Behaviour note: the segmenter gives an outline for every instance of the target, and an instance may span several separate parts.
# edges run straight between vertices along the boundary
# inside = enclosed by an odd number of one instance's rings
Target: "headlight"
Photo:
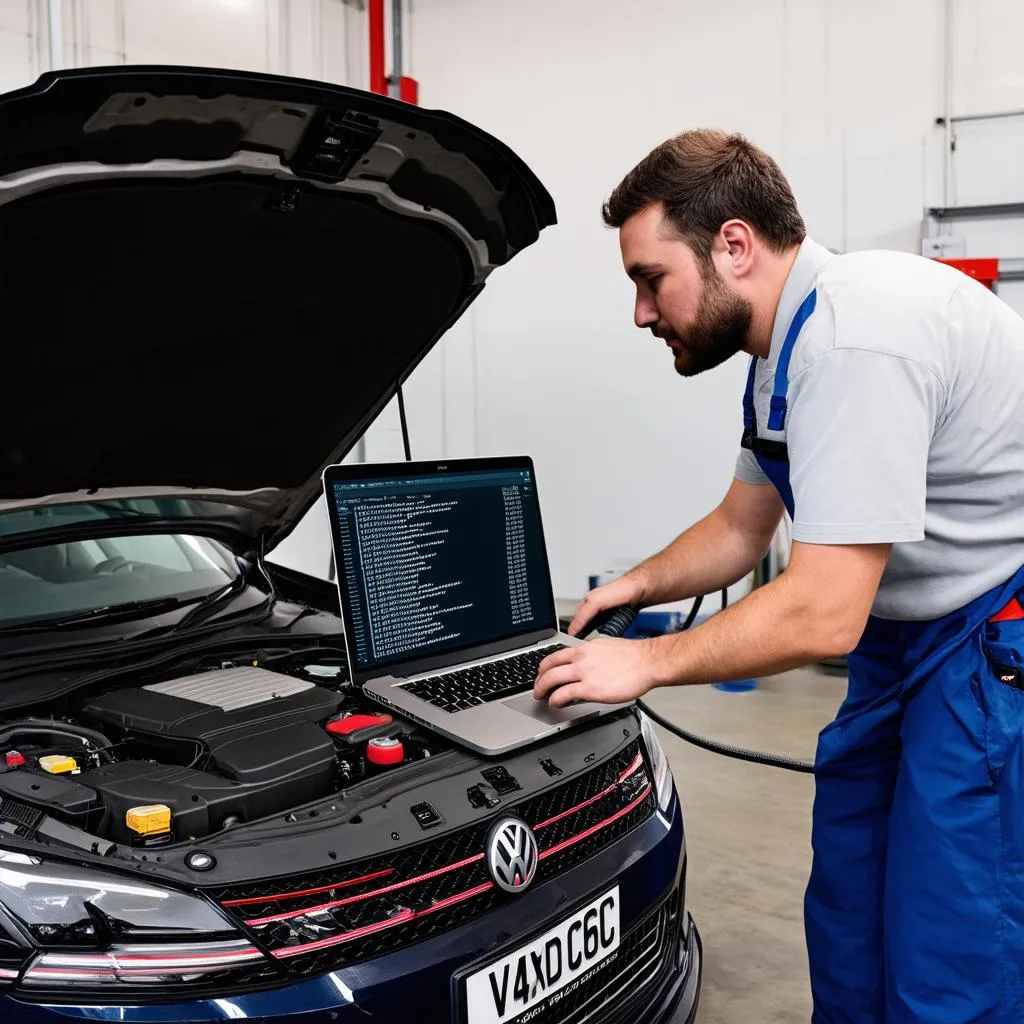
[[[27,963],[16,985],[26,996],[65,991],[77,998],[87,990],[99,990],[120,1001],[130,994],[158,994],[162,1000],[174,998],[174,989],[194,981],[232,988],[243,972],[248,976],[270,962],[211,905],[202,898],[115,873],[0,851],[0,906],[8,912],[12,928],[19,931]]]
[[[654,782],[659,806],[662,811],[667,811],[671,799],[673,787],[673,781],[667,757],[659,740],[652,722],[647,715],[640,711],[641,728],[644,740],[651,762],[655,777]]]

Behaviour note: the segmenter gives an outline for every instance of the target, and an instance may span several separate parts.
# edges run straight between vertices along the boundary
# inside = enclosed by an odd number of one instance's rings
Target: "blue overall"
[[[952,613],[932,621],[896,621],[870,617],[860,643],[849,658],[849,691],[836,717],[820,734],[815,764],[816,789],[812,829],[813,863],[805,900],[805,922],[814,1008],[811,1024],[1022,1024],[1024,1020],[1024,643],[1024,570],[1009,566],[1007,582]],[[744,442],[777,489],[792,517],[794,506],[785,441],[758,439],[753,393],[757,357],[753,357],[744,398]],[[777,360],[768,427],[785,430],[788,368],[793,345],[816,304],[813,290],[795,313]]]

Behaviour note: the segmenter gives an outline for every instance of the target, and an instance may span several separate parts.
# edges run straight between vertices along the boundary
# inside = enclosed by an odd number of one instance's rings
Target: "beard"
[[[753,315],[751,303],[729,289],[713,268],[702,274],[704,288],[694,321],[685,331],[675,332],[673,346],[676,372],[685,377],[693,376],[716,367],[743,349],[746,344]]]

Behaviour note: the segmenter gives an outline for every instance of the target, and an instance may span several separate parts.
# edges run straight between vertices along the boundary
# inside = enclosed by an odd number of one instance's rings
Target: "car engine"
[[[194,840],[301,806],[446,749],[437,737],[326,684],[332,673],[331,667],[307,666],[290,675],[251,665],[218,668],[91,696],[70,719],[28,719],[0,724],[0,831],[28,838],[42,837],[103,853],[115,844],[149,847]]]

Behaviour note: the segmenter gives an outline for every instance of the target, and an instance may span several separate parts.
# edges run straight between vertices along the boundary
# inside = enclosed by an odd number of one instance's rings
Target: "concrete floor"
[[[683,803],[689,857],[688,904],[702,934],[705,958],[704,985],[698,1024],[735,1024],[754,1020],[762,1024],[793,1024],[811,1019],[801,904],[810,864],[810,818],[813,795],[813,777],[729,759],[694,747],[659,729]],[[817,669],[806,669],[766,679],[750,693],[725,693],[710,687],[671,688],[650,694],[650,707],[691,731],[728,743],[812,761],[818,731],[832,718],[845,693],[846,676]]]

